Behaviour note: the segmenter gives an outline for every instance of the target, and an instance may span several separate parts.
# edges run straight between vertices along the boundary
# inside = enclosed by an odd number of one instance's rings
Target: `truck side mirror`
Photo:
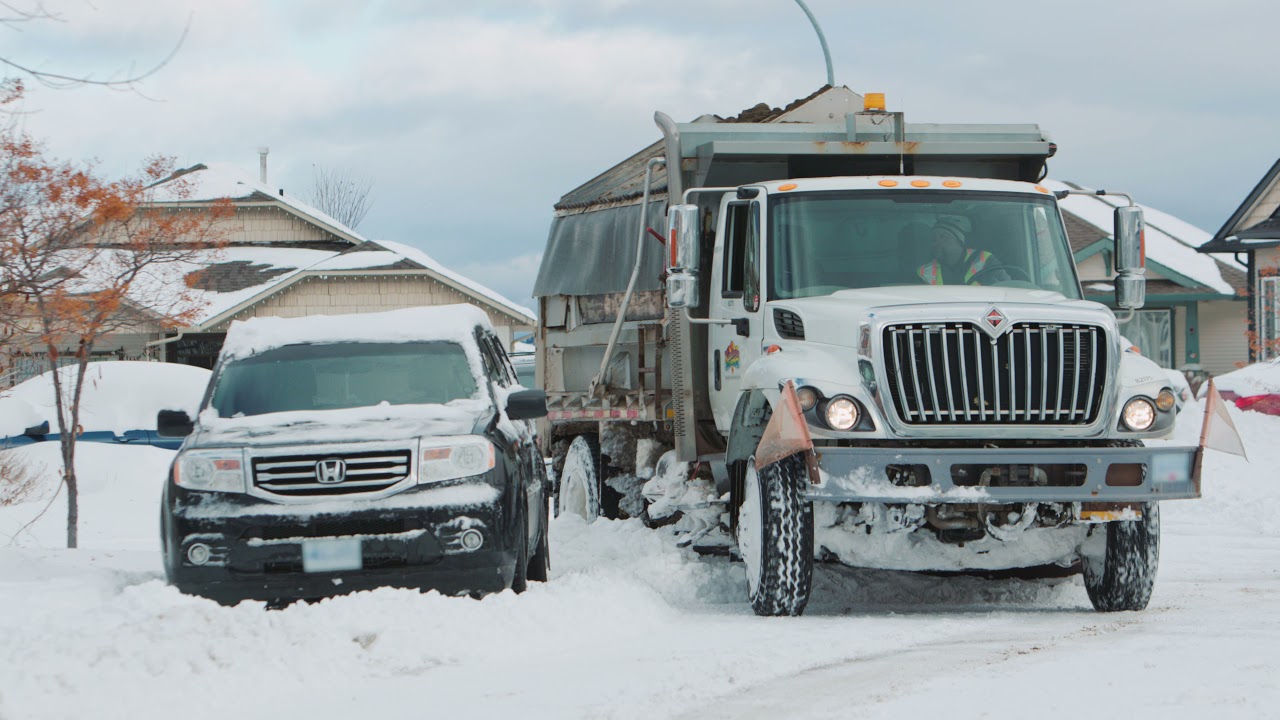
[[[671,308],[696,308],[699,304],[698,271],[700,259],[699,246],[699,214],[697,205],[675,205],[668,210],[668,238],[670,254],[670,267],[666,283],[667,305]]]
[[[1143,214],[1141,208],[1133,206],[1118,207],[1114,212],[1114,232],[1116,247],[1116,304],[1123,309],[1139,309],[1145,304],[1145,246]]]
[[[668,237],[671,244],[671,267],[682,268],[696,275],[699,268],[699,238],[698,205],[676,205],[671,207],[668,213]]]
[[[183,437],[193,433],[194,423],[185,410],[160,410],[157,417],[157,434],[162,437]]]

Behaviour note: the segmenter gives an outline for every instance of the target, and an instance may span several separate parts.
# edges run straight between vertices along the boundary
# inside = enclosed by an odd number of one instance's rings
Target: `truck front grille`
[[[257,489],[284,497],[334,496],[376,493],[391,487],[408,477],[411,464],[411,450],[405,449],[358,452],[298,454],[258,457],[252,459],[253,482]],[[327,474],[317,469],[321,463],[329,463],[330,468],[340,462],[343,469],[341,481],[334,481],[335,474],[331,471]]]
[[[995,339],[970,322],[895,324],[886,328],[883,335],[888,389],[900,420],[911,426],[932,426],[960,424],[1069,426],[1091,424],[1096,420],[1103,399],[1107,368],[1107,348],[1103,328],[1087,325],[1035,323],[1019,323]]]

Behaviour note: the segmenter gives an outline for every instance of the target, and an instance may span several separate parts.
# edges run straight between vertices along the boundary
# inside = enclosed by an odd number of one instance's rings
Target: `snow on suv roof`
[[[228,331],[221,356],[223,360],[246,357],[288,345],[312,343],[454,341],[471,348],[474,329],[478,326],[491,330],[491,323],[483,311],[470,304],[451,305],[400,309],[386,312],[289,318],[266,317],[233,322]]]

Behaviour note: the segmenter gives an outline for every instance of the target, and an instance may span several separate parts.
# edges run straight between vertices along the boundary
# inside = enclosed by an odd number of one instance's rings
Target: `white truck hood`
[[[966,318],[976,321],[993,305],[1015,322],[1024,319],[1020,315],[1040,316],[1034,319],[1051,318],[1068,308],[1080,312],[1096,313],[1099,322],[1106,322],[1111,316],[1105,306],[1090,301],[1070,300],[1057,292],[987,286],[925,286],[913,285],[839,291],[827,296],[774,301],[769,304],[775,308],[797,312],[804,323],[805,339],[810,342],[849,346],[856,344],[859,322],[876,319],[877,313],[902,309],[937,308],[936,319],[957,319]],[[1036,313],[1036,306],[1044,306],[1044,314]]]

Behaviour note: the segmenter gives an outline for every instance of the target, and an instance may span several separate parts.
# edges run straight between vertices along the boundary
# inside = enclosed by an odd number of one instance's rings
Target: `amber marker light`
[[[794,183],[787,183],[779,186],[778,189],[779,191],[784,192],[796,189],[798,185]]]
[[[878,185],[885,187],[895,187],[899,184],[897,181],[889,179],[886,179],[879,181]]]
[[[1038,191],[1042,193],[1048,194],[1050,191],[1042,186],[1036,184],[1035,189]]]
[[[923,180],[914,180],[910,183],[912,187],[922,188],[929,187],[931,182]]]
[[[957,188],[962,186],[962,183],[960,181],[952,180],[947,180],[942,182],[942,186],[949,188]]]
[[[765,350],[765,354],[770,355],[781,351],[782,349],[778,344],[774,344],[769,346]]]

